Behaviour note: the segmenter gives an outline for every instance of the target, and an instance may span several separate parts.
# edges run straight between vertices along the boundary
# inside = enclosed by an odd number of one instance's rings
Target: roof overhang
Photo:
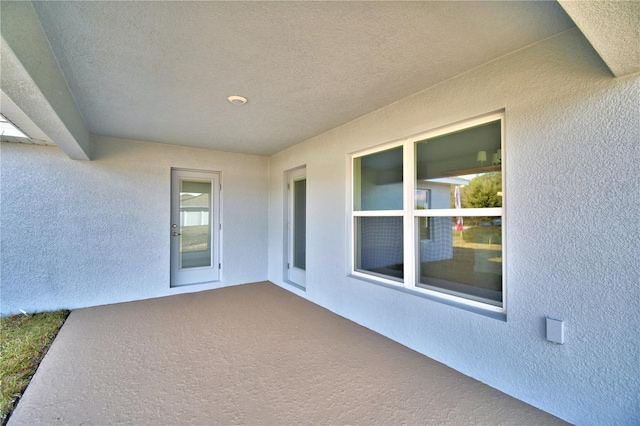
[[[31,2],[3,2],[0,26],[1,32],[1,72],[0,79],[2,90],[2,100],[10,100],[12,108],[4,108],[8,103],[3,103],[2,110],[9,120],[16,122],[24,118],[19,116],[23,113],[29,117],[32,123],[43,132],[72,159],[91,160],[91,143],[81,115],[41,26]]]
[[[640,1],[591,1],[557,0],[582,32],[608,67],[615,77],[621,77],[640,72]]]

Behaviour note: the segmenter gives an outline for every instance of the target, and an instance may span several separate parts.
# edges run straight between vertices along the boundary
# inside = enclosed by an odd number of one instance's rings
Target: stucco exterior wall
[[[264,280],[267,274],[267,158],[168,145],[93,136],[94,162],[70,160],[59,148],[3,143],[0,148],[1,198],[0,216],[1,262],[1,314],[62,308],[75,308],[168,295]],[[170,171],[171,167],[222,171],[222,279],[217,283],[170,288]]]
[[[640,422],[640,335],[640,302],[638,262],[638,223],[640,207],[639,141],[640,137],[640,75],[614,79],[580,32],[574,29],[473,70],[270,157],[269,234],[269,279],[293,292],[535,406],[576,424],[636,424]],[[348,154],[504,108],[506,132],[504,145],[506,206],[507,321],[498,320],[347,276],[348,216]],[[283,171],[305,164],[307,168],[307,248],[306,292],[283,281]],[[565,320],[566,342],[563,346],[545,340],[544,318],[548,316]]]

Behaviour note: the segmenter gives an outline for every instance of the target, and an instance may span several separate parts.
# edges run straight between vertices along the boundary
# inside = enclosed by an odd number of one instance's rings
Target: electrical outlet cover
[[[564,322],[561,320],[549,318],[546,318],[546,337],[549,341],[560,344],[564,344]]]

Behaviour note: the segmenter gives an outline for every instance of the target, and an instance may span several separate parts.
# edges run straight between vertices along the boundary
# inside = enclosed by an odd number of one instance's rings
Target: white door
[[[302,168],[289,172],[288,180],[288,250],[287,269],[289,281],[304,287],[306,286],[306,179],[306,169]]]
[[[220,174],[215,172],[194,171],[190,170],[172,169],[171,192],[171,287],[210,282],[219,280],[220,270],[219,236],[220,232]]]

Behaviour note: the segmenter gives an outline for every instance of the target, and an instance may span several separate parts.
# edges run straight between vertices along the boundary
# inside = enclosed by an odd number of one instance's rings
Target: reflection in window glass
[[[475,306],[482,304],[491,311],[503,311],[503,274],[502,209],[503,205],[502,156],[504,114],[498,113],[467,121],[466,128],[460,123],[407,139],[400,147],[397,141],[377,151],[369,150],[365,154],[352,156],[353,208],[353,275],[385,278],[380,282],[398,281],[406,288],[433,295],[437,292],[442,297]],[[411,247],[408,259],[404,258],[403,246]],[[405,260],[411,265],[405,277],[404,270]],[[410,220],[410,229],[402,229],[405,220]],[[411,176],[403,176],[403,169],[411,170]]]
[[[502,176],[500,170],[472,176],[467,176],[468,182],[466,185],[460,185],[460,196],[461,208],[481,208],[502,207]],[[450,192],[451,196],[450,202],[451,208],[455,208],[455,189],[453,185]]]
[[[500,216],[474,217],[464,215],[464,209],[502,208],[502,120],[496,120],[420,141],[415,144],[416,192],[429,191],[429,204],[426,210],[460,209],[460,214],[455,217],[430,216],[417,218],[418,269],[417,286],[447,293],[502,307],[502,220]],[[423,199],[416,195],[415,210],[425,210]]]
[[[360,157],[354,158],[354,211],[385,210],[403,210],[403,147],[395,148]]]
[[[403,218],[398,216],[390,216],[386,217],[355,217],[356,247],[356,270],[363,272],[367,271],[371,273],[393,279],[400,280],[404,277],[403,224]]]
[[[416,188],[432,191],[430,209],[502,207],[502,186],[501,175],[502,161],[501,138],[501,121],[495,121],[423,141],[416,144]],[[455,186],[459,187],[460,195],[460,205],[455,204]],[[416,209],[421,209],[421,200],[416,197]]]
[[[419,243],[419,276],[418,287],[433,288],[452,294],[456,294],[499,306],[502,302],[502,225],[500,217],[464,217],[462,230],[458,231],[458,217],[421,217],[417,219],[421,228],[429,221],[430,239],[421,239]]]

